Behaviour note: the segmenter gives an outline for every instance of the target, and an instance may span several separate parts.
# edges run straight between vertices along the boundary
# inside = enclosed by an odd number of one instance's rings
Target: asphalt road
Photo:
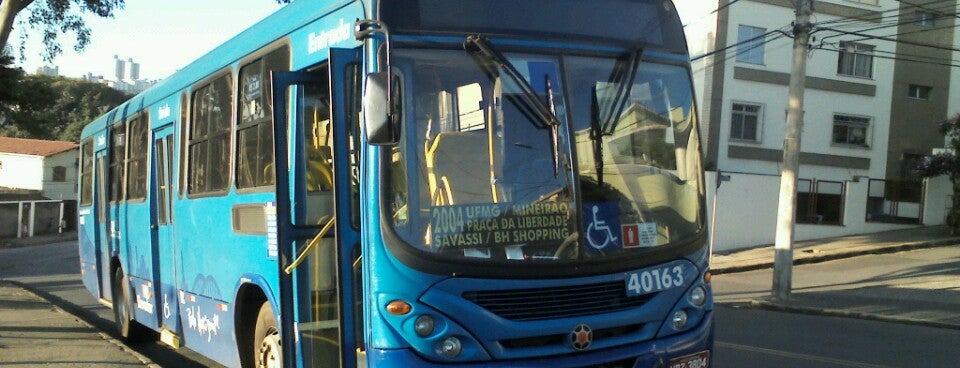
[[[772,269],[720,275],[713,278],[715,299],[720,305],[717,309],[714,364],[720,367],[960,367],[960,330],[956,327],[939,328],[921,325],[804,314],[794,314],[739,307],[750,300],[769,296],[772,282]],[[956,321],[960,302],[960,247],[952,246],[889,254],[864,256],[793,267],[793,297],[811,305],[862,312],[871,312],[916,319],[951,322]]]
[[[818,367],[822,368],[843,367],[957,367],[960,342],[960,331],[956,330],[865,320],[777,312],[721,306],[717,310],[714,361],[714,367],[761,367],[798,368]]]
[[[714,283],[718,301],[727,303],[718,305],[716,315],[716,348],[713,355],[715,367],[955,367],[960,353],[960,330],[833,317],[785,313],[738,307],[738,302],[769,293],[769,271],[752,272],[716,276]],[[78,258],[75,243],[55,244],[12,249],[0,249],[0,278],[12,280],[25,284],[100,329],[113,333],[112,315],[108,309],[97,302],[81,284],[78,273]],[[794,268],[795,285],[799,290],[814,291],[826,288],[832,291],[856,290],[858,283],[900,280],[904,282],[943,282],[944,278],[957,278],[957,266],[960,256],[941,249],[931,249],[886,256],[868,256]],[[162,367],[208,367],[217,364],[187,349],[173,350],[158,343],[131,347]]]

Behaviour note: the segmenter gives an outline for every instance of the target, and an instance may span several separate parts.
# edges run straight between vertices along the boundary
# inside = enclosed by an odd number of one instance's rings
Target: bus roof
[[[160,82],[130,99],[87,125],[80,136],[82,140],[98,131],[103,130],[107,125],[139,112],[144,108],[187,89],[194,84],[229,66],[250,54],[292,33],[326,14],[358,0],[303,0],[292,2],[220,45]]]

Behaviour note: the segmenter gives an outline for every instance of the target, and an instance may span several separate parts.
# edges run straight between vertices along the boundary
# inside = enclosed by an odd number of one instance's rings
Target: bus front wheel
[[[269,302],[264,302],[260,307],[254,332],[254,338],[253,351],[255,367],[260,368],[267,368],[282,367],[282,348],[279,331],[274,314]]]
[[[151,331],[133,319],[132,312],[131,293],[129,283],[125,281],[125,276],[122,269],[118,267],[115,271],[113,279],[112,291],[113,299],[113,312],[116,325],[121,338],[126,342],[143,342],[149,339]]]

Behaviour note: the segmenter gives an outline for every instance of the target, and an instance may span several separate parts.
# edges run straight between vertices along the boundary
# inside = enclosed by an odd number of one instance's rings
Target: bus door
[[[356,162],[353,152],[357,147],[352,138],[359,110],[354,102],[359,102],[359,50],[331,50],[330,60],[322,66],[299,72],[274,72],[273,79],[278,174],[277,183],[278,236],[281,249],[281,328],[283,341],[297,341],[299,344],[283,344],[285,363],[291,366],[355,367],[363,352],[357,327],[362,321],[358,297],[361,284],[357,274],[359,263],[359,236],[352,208],[357,192],[354,186]]]
[[[153,138],[154,153],[151,168],[153,172],[153,180],[151,194],[152,216],[151,225],[153,246],[152,246],[154,298],[153,302],[157,307],[160,326],[173,331],[179,331],[178,305],[176,293],[176,269],[175,264],[176,254],[172,224],[173,168],[174,157],[173,124],[155,130]]]
[[[106,301],[112,297],[112,288],[110,271],[111,257],[110,246],[111,242],[108,215],[109,200],[107,199],[109,182],[107,177],[108,161],[106,155],[107,150],[97,151],[95,158],[95,174],[94,214],[95,222],[94,226],[95,236],[94,241],[97,259],[96,266],[99,283],[99,298]]]

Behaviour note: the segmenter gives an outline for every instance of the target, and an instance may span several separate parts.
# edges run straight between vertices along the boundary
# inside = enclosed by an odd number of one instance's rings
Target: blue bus
[[[468,0],[296,0],[156,85],[85,126],[81,137],[79,245],[83,284],[103,303],[112,307],[120,335],[129,342],[156,339],[176,348],[184,346],[227,366],[258,367],[709,367],[712,352],[713,308],[705,231],[703,170],[688,52],[678,13],[670,0],[512,1]]]

